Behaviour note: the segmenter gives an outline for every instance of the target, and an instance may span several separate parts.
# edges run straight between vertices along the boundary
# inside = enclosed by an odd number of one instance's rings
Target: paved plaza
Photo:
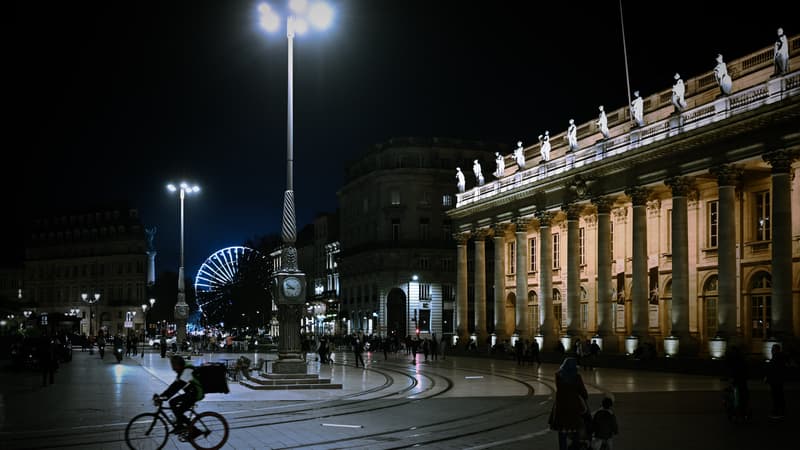
[[[540,368],[518,365],[512,360],[459,356],[425,362],[420,354],[414,364],[408,355],[365,354],[367,369],[355,368],[351,353],[336,353],[334,365],[321,365],[309,356],[308,371],[342,384],[342,389],[257,391],[230,382],[230,394],[208,394],[197,409],[219,411],[229,420],[231,431],[226,449],[312,448],[317,449],[351,448],[382,449],[415,447],[437,449],[556,449],[557,436],[546,427],[553,396],[555,364],[543,364]],[[149,400],[153,393],[161,392],[174,377],[167,360],[152,352],[117,364],[110,354],[104,358],[75,350],[73,361],[61,365],[53,384],[42,388],[40,374],[13,369],[3,360],[0,372],[0,449],[32,448],[123,449],[125,425],[134,415],[154,409]],[[615,449],[706,449],[793,448],[799,421],[800,388],[795,382],[787,384],[788,417],[782,422],[768,421],[769,393],[765,384],[751,379],[753,420],[745,424],[730,424],[722,409],[721,392],[726,383],[716,376],[605,368],[583,372],[592,408],[598,408],[604,394],[613,397],[621,431],[615,442]],[[193,364],[238,357],[243,354],[209,354],[193,358]],[[172,437],[166,448],[192,448]],[[276,358],[272,355],[247,353],[248,359]]]

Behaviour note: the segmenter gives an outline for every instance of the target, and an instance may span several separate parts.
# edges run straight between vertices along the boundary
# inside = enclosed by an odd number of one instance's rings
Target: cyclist
[[[187,364],[183,357],[175,355],[170,358],[171,367],[176,372],[177,376],[175,380],[164,392],[156,396],[163,400],[169,400],[170,407],[175,415],[177,424],[176,431],[180,434],[187,430],[189,423],[188,419],[184,413],[190,409],[196,402],[204,399],[204,393],[199,380],[193,375],[194,366]],[[188,431],[189,439],[191,439],[202,433],[196,429],[192,429]],[[183,394],[177,395],[176,394],[183,389]]]

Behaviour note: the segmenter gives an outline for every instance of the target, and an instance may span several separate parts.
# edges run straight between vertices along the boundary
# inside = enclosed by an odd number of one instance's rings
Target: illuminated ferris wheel
[[[260,253],[247,247],[239,246],[233,246],[218,250],[206,259],[198,271],[194,285],[197,296],[197,301],[200,313],[209,323],[218,323],[222,321],[226,310],[231,303],[233,298],[230,294],[231,288],[240,282],[240,270],[244,267],[252,267],[259,259],[263,259]]]

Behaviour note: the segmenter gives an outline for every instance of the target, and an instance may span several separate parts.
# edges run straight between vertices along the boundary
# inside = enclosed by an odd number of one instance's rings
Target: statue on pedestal
[[[599,117],[596,123],[600,132],[603,136],[604,140],[609,138],[609,133],[608,122],[606,114],[602,105],[598,107],[600,112]]]
[[[517,142],[517,147],[514,151],[514,157],[516,161],[517,166],[520,171],[524,169],[526,164],[525,157],[524,149],[522,144],[522,140]]]
[[[499,179],[503,176],[505,169],[504,157],[498,152],[495,153],[496,157],[496,169],[494,173],[495,177]]]
[[[636,125],[641,127],[644,126],[643,113],[643,100],[640,95],[638,90],[634,92],[634,98],[630,105],[631,116],[636,123]]]
[[[483,178],[481,166],[478,160],[476,159],[473,164],[473,170],[476,180],[477,185],[480,186],[484,185],[484,176]]]
[[[544,137],[540,134],[538,138],[540,142],[540,151],[541,159],[540,164],[549,161],[550,155],[551,145],[549,141],[549,131],[545,131]]]
[[[458,192],[461,193],[465,192],[465,178],[459,166],[456,168],[457,172],[456,176],[457,180],[457,184]]]
[[[724,63],[722,54],[718,54],[717,59],[716,57],[717,64],[714,69],[714,74],[721,91],[725,95],[730,95],[732,87],[732,82],[731,78],[728,73],[726,64]]]
[[[787,38],[782,28],[778,28],[777,32],[778,36],[775,45],[774,59],[775,61],[775,75],[783,75],[789,71],[789,48]]]
[[[685,85],[683,81],[678,73],[674,74],[675,83],[672,88],[672,96],[671,100],[676,112],[679,112],[686,108],[687,104],[684,97],[685,95]]]
[[[570,119],[569,124],[565,138],[568,140],[569,147],[569,151],[574,151],[578,149],[577,131],[577,127],[574,123],[574,119]]]

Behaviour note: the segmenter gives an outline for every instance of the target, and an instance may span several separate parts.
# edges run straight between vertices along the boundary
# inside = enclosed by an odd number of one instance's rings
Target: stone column
[[[459,338],[462,343],[468,343],[469,339],[468,308],[468,277],[467,248],[468,234],[455,234],[454,237],[457,243],[457,275],[456,298],[456,328]]]
[[[504,237],[506,226],[505,224],[494,224],[494,231],[494,301],[495,319],[494,326],[498,339],[502,339],[506,338],[505,295],[505,272],[506,268],[505,245],[505,241]]]
[[[688,180],[683,177],[670,177],[664,183],[671,188],[672,194],[671,243],[672,266],[671,335],[686,340],[689,336],[689,297],[688,232],[687,205],[687,194],[690,186]]]
[[[647,189],[640,187],[630,187],[624,193],[632,198],[633,210],[633,242],[632,247],[633,259],[632,270],[631,309],[632,327],[631,334],[643,339],[648,333],[648,300],[649,296],[648,275],[647,230],[646,204],[648,195]]]
[[[529,330],[527,309],[528,296],[527,298],[528,286],[528,249],[527,228],[530,220],[523,218],[517,218],[515,222],[516,229],[515,234],[517,251],[516,256],[517,260],[516,267],[516,287],[515,330],[521,338],[529,338],[531,335]]]
[[[473,234],[475,251],[474,258],[474,290],[475,308],[474,312],[475,330],[478,340],[478,345],[482,345],[487,337],[486,304],[485,243],[486,230],[479,230]]]
[[[610,212],[613,201],[607,197],[599,197],[592,200],[597,209],[597,328],[597,332],[602,338],[613,334],[613,313],[612,282],[611,265],[612,257],[610,245]]]
[[[552,254],[552,249],[551,222],[553,218],[553,214],[546,211],[539,211],[536,215],[539,221],[540,258],[539,309],[540,332],[544,337],[542,350],[551,350],[555,348],[558,337],[554,320],[553,307],[552,272],[553,267]]]
[[[763,155],[763,159],[772,166],[772,195],[771,240],[772,258],[771,335],[779,339],[792,335],[793,316],[792,301],[792,255],[791,200],[791,165],[796,156],[785,150],[776,150]]]
[[[561,208],[565,211],[567,218],[567,317],[566,332],[568,336],[573,337],[580,336],[582,330],[580,324],[580,272],[579,249],[579,217],[582,207],[575,204],[568,204]]]
[[[710,172],[718,178],[718,195],[719,199],[718,216],[718,303],[717,307],[718,315],[718,333],[723,337],[728,338],[736,336],[736,219],[735,186],[739,179],[741,171],[729,165],[723,165],[713,168]]]

